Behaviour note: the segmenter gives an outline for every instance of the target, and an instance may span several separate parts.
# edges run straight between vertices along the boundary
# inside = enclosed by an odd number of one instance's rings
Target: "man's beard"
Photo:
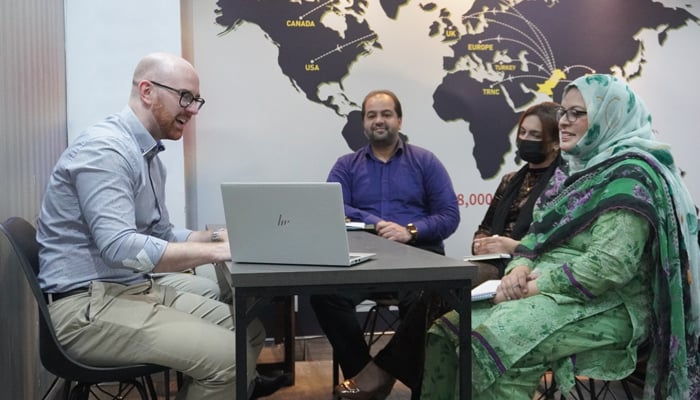
[[[367,137],[370,143],[382,147],[394,145],[396,141],[398,136],[398,131],[395,132],[389,129],[384,129],[386,133],[379,135],[372,131],[368,133]]]

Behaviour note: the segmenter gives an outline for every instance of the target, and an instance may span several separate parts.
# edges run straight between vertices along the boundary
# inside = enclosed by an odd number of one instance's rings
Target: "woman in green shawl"
[[[697,399],[700,386],[698,339],[700,332],[700,285],[697,213],[667,146],[655,140],[648,111],[638,96],[622,81],[609,75],[586,75],[566,86],[559,121],[561,149],[569,170],[557,170],[534,208],[532,226],[519,245],[493,300],[473,305],[471,342],[472,360],[472,394],[474,399],[531,399],[543,372],[553,370],[561,391],[567,393],[573,386],[576,374],[604,380],[619,380],[635,370],[638,346],[648,342],[650,351],[647,367],[644,395],[646,399]],[[424,400],[453,399],[457,395],[458,315],[452,311],[438,319],[429,331],[422,396]]]

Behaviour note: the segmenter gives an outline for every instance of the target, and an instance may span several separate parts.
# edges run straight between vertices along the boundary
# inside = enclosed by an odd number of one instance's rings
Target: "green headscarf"
[[[577,79],[567,86],[565,93],[572,87],[576,87],[581,93],[586,103],[589,126],[587,133],[569,153],[563,153],[563,158],[569,163],[569,174],[586,169],[618,155],[633,152],[655,160],[672,195],[685,246],[689,251],[692,284],[689,287],[692,298],[690,322],[693,333],[700,335],[700,253],[697,240],[698,228],[697,224],[698,218],[695,205],[687,189],[675,164],[668,145],[657,141],[651,127],[651,116],[643,102],[626,83],[610,75],[595,74],[585,76]]]
[[[614,209],[625,209],[646,217],[653,229],[652,255],[657,262],[658,268],[650,274],[652,282],[653,326],[650,340],[652,348],[648,364],[644,398],[683,399],[698,398],[700,387],[700,370],[698,350],[700,331],[700,249],[698,245],[697,212],[667,145],[657,141],[651,127],[651,116],[639,97],[622,81],[612,76],[595,74],[578,78],[565,88],[565,93],[574,87],[579,90],[586,104],[589,128],[585,135],[570,152],[561,154],[568,163],[569,174],[556,173],[543,193],[533,214],[532,241],[522,243],[516,253],[531,258],[561,243],[589,225],[602,213]]]

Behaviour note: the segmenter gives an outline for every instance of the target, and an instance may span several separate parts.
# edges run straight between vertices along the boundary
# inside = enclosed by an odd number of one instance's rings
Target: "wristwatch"
[[[416,227],[413,223],[408,223],[406,226],[406,228],[411,236],[411,241],[410,239],[409,243],[413,243],[417,240],[418,232],[417,228]]]

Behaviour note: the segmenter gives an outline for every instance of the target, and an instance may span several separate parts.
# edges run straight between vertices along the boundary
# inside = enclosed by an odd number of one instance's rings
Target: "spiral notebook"
[[[487,280],[471,290],[471,300],[474,301],[488,300],[493,298],[496,294],[497,289],[500,284],[500,280]]]

